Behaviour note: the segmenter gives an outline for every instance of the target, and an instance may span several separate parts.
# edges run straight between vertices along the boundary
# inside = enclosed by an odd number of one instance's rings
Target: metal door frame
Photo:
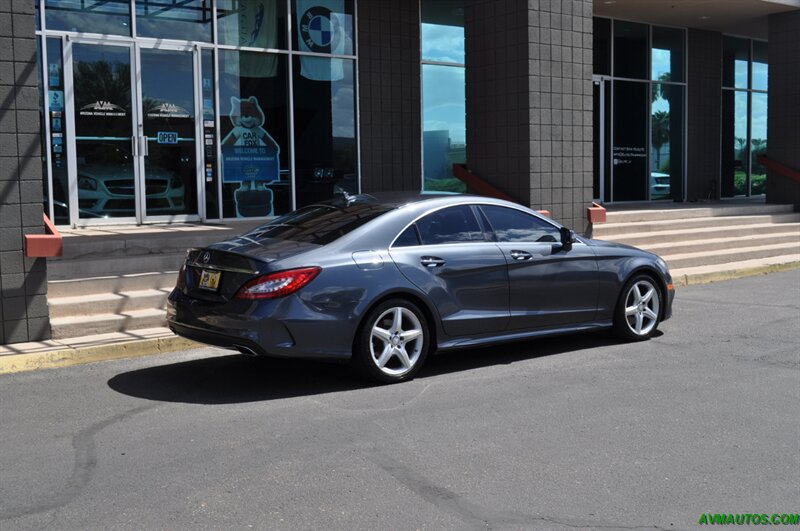
[[[74,227],[122,224],[143,224],[200,221],[205,219],[205,190],[200,178],[203,161],[202,142],[202,102],[199,46],[191,44],[166,44],[158,41],[146,42],[115,38],[89,37],[76,37],[66,34],[63,44],[63,63],[65,88],[64,117],[75,133],[76,121],[73,58],[73,44],[82,44],[98,46],[115,46],[129,49],[131,101],[131,151],[135,185],[134,202],[134,215],[96,219],[80,217],[78,195],[77,134],[65,135],[65,147],[67,155],[69,214],[69,224]],[[197,182],[196,190],[197,214],[146,216],[146,198],[145,141],[143,133],[143,115],[141,69],[141,48],[187,52],[192,53],[192,91],[194,103],[195,164],[194,177]]]
[[[600,92],[599,97],[600,102],[599,109],[593,109],[594,114],[599,112],[599,134],[593,138],[593,142],[599,142],[599,159],[598,164],[600,176],[599,177],[599,198],[594,198],[599,204],[603,204],[605,195],[605,187],[606,147],[606,140],[605,136],[607,115],[605,101],[606,85],[610,78],[602,75],[592,75],[593,84],[599,85]]]
[[[137,223],[143,224],[200,221],[205,219],[205,181],[201,179],[203,163],[202,100],[199,46],[192,44],[170,44],[157,41],[138,41],[134,43],[136,63],[135,62],[136,94],[138,113],[137,136],[141,146],[145,146],[147,141],[143,129],[144,120],[142,92],[142,75],[141,49],[161,50],[192,53],[192,91],[194,103],[195,163],[194,175],[196,186],[197,214],[164,215],[146,215],[146,179],[145,158],[147,151],[146,147],[139,150],[137,161],[139,168],[137,180]]]
[[[135,188],[138,187],[139,178],[137,125],[139,121],[139,103],[135,95],[136,85],[135,43],[131,40],[111,39],[87,37],[77,37],[66,35],[64,41],[63,53],[64,85],[65,90],[64,115],[74,134],[65,135],[67,153],[69,216],[70,225],[74,227],[83,227],[87,226],[140,223],[140,200],[138,190],[134,193],[135,201],[134,215],[96,219],[92,218],[81,218],[79,214],[77,153],[77,135],[75,115],[75,92],[73,62],[73,44],[100,46],[113,46],[129,49],[131,102],[131,150]]]

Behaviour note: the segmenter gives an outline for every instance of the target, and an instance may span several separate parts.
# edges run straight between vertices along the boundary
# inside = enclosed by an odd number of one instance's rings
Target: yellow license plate
[[[203,270],[201,276],[199,284],[199,288],[214,291],[218,289],[221,273],[217,271]]]

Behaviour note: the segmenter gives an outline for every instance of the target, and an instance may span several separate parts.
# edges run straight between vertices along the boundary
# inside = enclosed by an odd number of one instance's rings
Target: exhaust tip
[[[234,345],[235,348],[242,354],[254,357],[258,356],[258,355],[255,351],[250,348],[246,346],[240,345]]]

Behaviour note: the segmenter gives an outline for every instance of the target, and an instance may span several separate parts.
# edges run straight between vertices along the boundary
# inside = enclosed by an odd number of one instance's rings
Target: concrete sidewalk
[[[175,335],[167,328],[161,327],[39,342],[5,345],[0,345],[0,374],[14,373],[49,368],[59,368],[73,365],[186,350],[203,346],[198,343]],[[800,255],[793,255],[791,261],[785,261],[785,257],[764,258],[726,265],[726,267],[706,266],[673,271],[673,284],[678,287],[742,278],[800,268]]]
[[[152,328],[131,331],[93,335],[75,338],[6,345],[0,345],[0,374],[12,373],[49,368],[57,368],[80,364],[185,350],[202,346],[197,343],[175,335],[168,328]]]

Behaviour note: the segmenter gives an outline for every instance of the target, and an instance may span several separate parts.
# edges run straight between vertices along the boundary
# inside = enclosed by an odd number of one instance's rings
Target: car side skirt
[[[438,351],[444,351],[493,344],[507,343],[527,340],[540,337],[562,335],[606,329],[613,327],[613,322],[609,320],[607,321],[598,321],[583,323],[565,327],[528,331],[517,331],[512,333],[498,334],[482,337],[460,338],[443,341],[438,344]]]

